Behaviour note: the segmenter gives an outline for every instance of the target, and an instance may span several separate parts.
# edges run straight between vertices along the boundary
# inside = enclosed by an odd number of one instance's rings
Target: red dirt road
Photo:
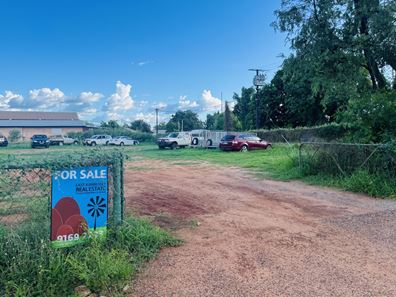
[[[257,179],[239,169],[218,167],[206,164],[174,164],[151,160],[130,163],[125,179],[126,195],[128,209],[140,214],[171,218],[176,221],[197,220],[197,227],[184,223],[175,233],[186,242],[182,246],[163,250],[157,259],[148,264],[136,279],[133,296],[396,296],[396,202],[372,199],[367,197],[324,188],[308,186],[298,182],[283,182]]]

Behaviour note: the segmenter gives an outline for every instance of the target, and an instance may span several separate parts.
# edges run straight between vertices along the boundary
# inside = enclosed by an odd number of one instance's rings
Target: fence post
[[[121,190],[120,192],[121,196],[121,219],[124,220],[125,204],[124,187],[124,156],[125,155],[121,154],[120,159],[120,180],[121,186],[120,184]]]
[[[301,173],[302,171],[302,151],[301,153],[302,147],[304,143],[301,143],[299,146],[299,168]]]
[[[121,224],[122,220],[122,214],[123,210],[122,207],[122,192],[124,192],[120,189],[122,188],[121,179],[122,171],[121,167],[122,165],[121,156],[118,155],[114,158],[113,163],[113,197],[113,222],[116,226],[117,225]]]

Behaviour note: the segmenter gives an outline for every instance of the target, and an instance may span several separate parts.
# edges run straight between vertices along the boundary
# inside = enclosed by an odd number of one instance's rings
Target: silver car
[[[110,141],[113,138],[109,135],[93,135],[93,136],[89,138],[84,140],[83,144],[86,145],[92,146],[101,145],[108,145]]]
[[[120,146],[129,145],[127,146],[136,145],[140,143],[136,140],[129,138],[131,137],[123,136],[119,136],[110,140],[108,144],[111,145],[116,145]]]

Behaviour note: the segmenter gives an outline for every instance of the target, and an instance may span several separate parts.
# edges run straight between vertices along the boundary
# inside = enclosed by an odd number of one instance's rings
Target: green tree
[[[224,128],[224,123],[225,113],[216,112],[213,114],[207,114],[207,118],[205,127],[209,130],[223,130]],[[232,125],[235,131],[241,131],[242,127],[240,122],[236,115],[232,112],[231,111]]]
[[[255,105],[254,99],[255,93],[255,89],[251,87],[252,88],[242,88],[240,96],[235,92],[233,98],[236,103],[233,113],[235,114],[241,125],[241,129],[245,131],[255,128],[255,115],[254,111]]]
[[[9,138],[10,142],[16,142],[20,140],[21,136],[21,131],[18,129],[13,129],[9,131]]]
[[[182,111],[179,110],[173,115],[166,125],[166,130],[170,132],[183,130],[184,131],[188,131],[196,129],[200,129],[203,128],[203,123],[199,120],[198,115],[190,110]]]
[[[314,79],[314,86],[316,90],[320,89],[325,97],[333,90],[337,91],[336,96],[344,93],[345,89],[354,89],[355,84],[360,81],[362,75],[370,79],[372,89],[385,89],[388,84],[380,69],[389,64],[394,70],[396,66],[396,30],[394,25],[396,18],[395,13],[396,5],[395,1],[364,0],[284,0],[280,9],[275,12],[279,20],[274,24],[277,29],[287,33],[297,57],[301,57],[310,63],[311,67],[316,69]]]
[[[224,120],[224,130],[228,132],[229,131],[233,131],[234,129],[233,124],[232,113],[229,107],[228,102],[225,103]]]
[[[130,124],[130,128],[137,131],[149,133],[151,132],[151,128],[149,124],[142,120],[135,120]]]
[[[117,121],[113,120],[109,120],[108,122],[102,121],[100,125],[100,127],[105,128],[119,128],[121,127],[119,123]]]

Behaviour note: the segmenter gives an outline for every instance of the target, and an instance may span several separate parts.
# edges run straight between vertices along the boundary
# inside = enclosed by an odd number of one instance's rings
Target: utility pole
[[[256,72],[256,74],[254,78],[253,83],[256,88],[255,105],[255,113],[256,129],[258,129],[260,128],[259,117],[259,94],[260,86],[263,86],[265,83],[265,75],[260,73],[265,71],[267,70],[259,69],[249,69],[247,70]]]
[[[158,135],[158,124],[159,126],[158,120],[158,116],[159,108],[155,108],[156,118],[156,135]]]
[[[221,91],[221,100],[220,113],[224,112],[223,111],[223,96]]]

